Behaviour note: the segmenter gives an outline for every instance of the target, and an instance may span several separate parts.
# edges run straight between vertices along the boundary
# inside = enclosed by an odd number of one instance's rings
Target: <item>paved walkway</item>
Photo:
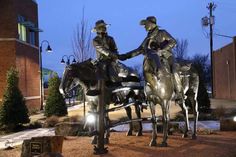
[[[22,131],[8,135],[1,137],[0,138],[0,149],[6,148],[8,146],[15,146],[20,145],[22,144],[24,140],[29,139],[33,137],[42,136],[51,136],[55,135],[54,128],[40,128],[38,129],[34,129]]]
[[[214,130],[220,130],[220,122],[218,121],[198,121],[197,128],[200,128]],[[120,125],[113,128],[111,128],[117,131],[124,132],[122,131],[127,131],[129,127],[128,124],[123,124],[125,125]],[[150,123],[143,123],[143,131],[152,131],[152,124]],[[183,127],[185,123],[183,122],[171,122],[174,123],[179,123],[179,127]],[[191,120],[190,125],[190,127],[193,131],[193,124],[194,124]]]

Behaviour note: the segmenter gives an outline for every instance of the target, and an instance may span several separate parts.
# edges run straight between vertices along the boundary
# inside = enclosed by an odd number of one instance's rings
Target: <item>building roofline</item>
[[[34,2],[37,4],[37,0],[31,0]]]
[[[222,47],[215,50],[213,51],[215,52],[220,51],[220,50],[225,48],[226,47],[230,46],[230,45],[234,43],[232,42],[230,43],[229,43],[223,46]]]

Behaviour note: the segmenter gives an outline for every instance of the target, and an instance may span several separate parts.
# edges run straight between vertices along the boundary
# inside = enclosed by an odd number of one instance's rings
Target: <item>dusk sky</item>
[[[149,16],[154,16],[157,18],[157,22],[162,28],[167,30],[174,38],[183,39],[187,39],[189,43],[188,50],[189,57],[195,54],[209,54],[209,39],[204,34],[209,31],[209,28],[202,28],[201,23],[201,18],[208,15],[209,12],[206,7],[210,1],[208,0],[154,0],[131,0],[127,1],[123,0],[116,1],[106,0],[46,0],[38,0],[39,16],[39,28],[43,29],[43,31],[40,35],[40,41],[47,39],[49,41],[53,49],[53,53],[49,54],[43,51],[43,67],[45,67],[56,71],[61,75],[65,66],[60,64],[61,57],[66,54],[67,55],[73,54],[72,49],[72,44],[73,34],[82,17],[82,11],[85,7],[85,17],[88,22],[88,26],[92,29],[96,20],[103,19],[111,25],[108,29],[108,33],[113,36],[117,44],[120,53],[124,53],[138,47],[146,36],[144,28],[139,25],[139,21]],[[214,33],[231,36],[236,36],[236,0],[214,0],[217,6],[213,14],[215,15],[216,21],[214,27]],[[232,39],[218,36],[214,36],[214,50],[215,50],[231,42]],[[127,65],[134,66],[132,65],[142,64],[142,56],[123,62]],[[46,47],[44,44],[44,50]]]

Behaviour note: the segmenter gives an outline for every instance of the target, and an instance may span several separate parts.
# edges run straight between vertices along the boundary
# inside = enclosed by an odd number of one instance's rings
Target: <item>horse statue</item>
[[[197,109],[197,103],[196,99],[198,87],[198,77],[197,73],[193,71],[194,67],[190,72],[191,66],[184,66],[180,68],[174,73],[170,72],[172,71],[167,59],[164,57],[157,55],[152,49],[147,49],[145,53],[143,53],[144,57],[143,69],[145,81],[146,81],[144,89],[146,95],[146,99],[149,105],[151,113],[152,119],[152,137],[151,141],[149,145],[152,146],[157,146],[156,138],[157,140],[157,126],[156,124],[157,120],[155,112],[156,111],[155,106],[159,103],[162,109],[163,123],[163,140],[160,146],[167,147],[168,131],[168,125],[170,118],[169,112],[171,101],[177,101],[184,113],[185,119],[185,129],[183,137],[187,137],[189,129],[188,110],[185,104],[185,100],[189,102],[194,108],[195,122],[194,129],[193,138],[196,138],[196,126],[198,114]],[[180,98],[175,96],[177,93],[176,89],[182,90],[184,95]],[[138,51],[135,51],[127,53],[131,56],[136,56]],[[182,78],[176,76],[175,79],[179,78],[179,80],[174,80],[174,75],[178,75],[181,74]],[[188,72],[191,75],[184,75]],[[178,81],[178,84],[175,84],[174,81]],[[178,98],[178,100],[175,99]]]
[[[191,63],[186,63],[186,61],[179,61],[179,62],[175,64],[176,70],[179,74],[180,76],[181,82],[184,92],[183,92],[185,96],[184,101],[177,101],[177,102],[180,106],[184,114],[185,120],[185,128],[184,132],[183,137],[184,138],[188,137],[188,132],[190,131],[188,114],[188,110],[187,106],[191,106],[192,110],[193,110],[194,120],[194,125],[193,130],[192,139],[196,139],[197,124],[199,112],[198,111],[198,105],[197,98],[199,82],[199,77],[198,73],[194,67]]]
[[[122,76],[123,82],[111,82],[109,78],[106,75],[106,71],[99,67],[99,61],[89,59],[83,62],[71,64],[66,66],[63,75],[59,89],[62,94],[65,95],[69,93],[72,89],[79,85],[86,91],[86,99],[92,111],[97,111],[98,97],[98,93],[97,95],[98,88],[97,84],[99,79],[102,78],[105,80],[105,92],[104,90],[106,96],[104,101],[107,109],[108,109],[110,103],[120,104],[124,104],[127,115],[130,120],[132,119],[131,106],[126,104],[128,104],[130,99],[133,99],[135,108],[135,111],[138,118],[141,118],[141,108],[143,96],[144,95],[140,87],[140,80],[135,72],[128,68],[125,72],[123,71],[118,74]],[[108,112],[106,112],[105,119],[105,124],[107,129],[104,140],[107,144],[109,141],[109,119]],[[132,135],[133,128],[132,121],[129,124],[129,129],[127,133],[127,137],[128,136]],[[140,120],[139,125],[139,129],[136,135],[138,136],[142,136],[142,124]],[[95,135],[94,140],[91,142],[95,145],[97,136]]]
[[[156,108],[156,104],[160,104],[161,108],[162,108],[163,124],[163,140],[160,146],[165,147],[167,146],[168,132],[169,114],[169,110],[171,101],[174,97],[174,88],[173,75],[170,71],[167,62],[168,61],[163,58],[162,60],[158,55],[155,55],[151,50],[144,54],[146,55],[145,56],[143,65],[144,71],[144,77],[146,82],[145,85],[144,89],[146,97],[146,99],[150,108],[151,115],[152,119],[152,138],[150,143],[149,146],[157,146],[157,141],[156,143],[157,135],[157,125]]]

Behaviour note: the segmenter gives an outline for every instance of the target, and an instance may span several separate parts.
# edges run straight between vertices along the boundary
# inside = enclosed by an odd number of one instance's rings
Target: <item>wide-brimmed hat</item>
[[[104,20],[98,20],[95,24],[95,26],[92,30],[92,32],[97,32],[97,28],[103,26],[108,27],[110,24],[105,23]]]
[[[152,23],[157,24],[157,21],[155,17],[153,16],[148,16],[147,18],[140,21],[140,25],[146,25],[147,22],[151,22]]]

